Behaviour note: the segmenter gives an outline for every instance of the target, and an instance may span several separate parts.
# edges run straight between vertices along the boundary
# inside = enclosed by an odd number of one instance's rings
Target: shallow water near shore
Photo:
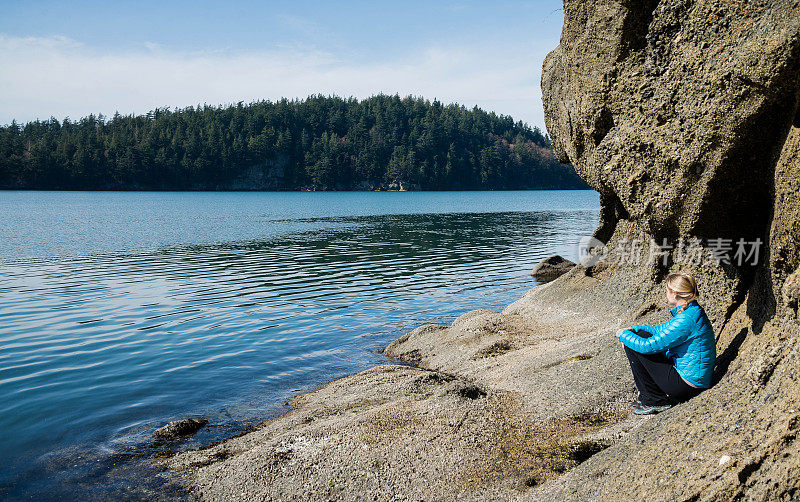
[[[600,202],[594,191],[250,193],[170,192],[0,192],[0,381],[0,427],[6,460],[0,468],[0,498],[179,499],[186,497],[163,476],[148,470],[140,460],[160,451],[196,447],[224,438],[285,410],[284,401],[325,382],[388,361],[376,351],[417,325],[429,322],[447,324],[466,311],[481,308],[500,310],[537,284],[528,275],[538,260],[555,253],[576,260],[578,238],[592,233],[597,223]],[[189,416],[206,416],[211,424],[190,440],[171,444],[153,444],[151,431],[168,421]]]

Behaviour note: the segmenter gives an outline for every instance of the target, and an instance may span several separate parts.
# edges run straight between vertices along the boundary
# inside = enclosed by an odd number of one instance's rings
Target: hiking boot
[[[637,401],[631,405],[633,413],[640,415],[648,415],[658,413],[666,410],[672,407],[672,404],[658,405],[647,405]]]

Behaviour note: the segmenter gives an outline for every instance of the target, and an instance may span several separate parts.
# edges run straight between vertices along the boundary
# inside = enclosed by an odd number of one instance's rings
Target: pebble
[[[722,466],[727,463],[731,460],[731,457],[727,455],[723,455],[719,460],[719,465]]]

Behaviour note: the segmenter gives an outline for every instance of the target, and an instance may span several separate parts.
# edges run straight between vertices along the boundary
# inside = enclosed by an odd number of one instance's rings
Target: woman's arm
[[[653,335],[659,327],[660,326],[650,326],[636,325],[632,325],[630,329],[630,331],[634,332],[638,330],[641,330]]]
[[[628,330],[623,331],[619,337],[624,345],[640,353],[649,354],[665,351],[670,348],[680,344],[686,342],[691,334],[694,326],[694,321],[691,317],[684,315],[679,315],[672,318],[659,326],[654,327],[634,325]],[[630,330],[640,329],[652,334],[647,338],[641,337]]]

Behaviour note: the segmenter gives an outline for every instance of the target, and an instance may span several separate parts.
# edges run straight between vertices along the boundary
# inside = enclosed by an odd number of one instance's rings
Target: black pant
[[[700,393],[703,389],[690,386],[680,377],[671,361],[666,356],[664,352],[653,354],[642,354],[624,346],[633,375],[634,380],[639,391],[639,401],[646,405],[657,406],[672,404],[687,400]]]

